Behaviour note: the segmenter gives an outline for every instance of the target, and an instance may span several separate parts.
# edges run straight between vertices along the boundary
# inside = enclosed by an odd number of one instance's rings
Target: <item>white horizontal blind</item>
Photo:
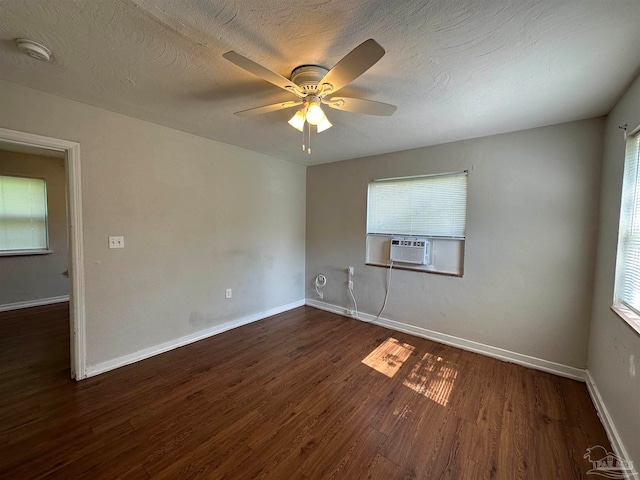
[[[467,192],[467,172],[450,174],[370,181],[368,194],[367,233],[404,235],[409,236],[428,236],[465,238]]]
[[[616,290],[617,300],[622,302],[640,314],[640,177],[640,133],[627,137],[621,210],[618,255],[618,267],[619,271],[616,281]]]
[[[6,176],[0,176],[0,251],[43,250],[48,248],[47,229],[47,209],[45,180],[40,179]]]

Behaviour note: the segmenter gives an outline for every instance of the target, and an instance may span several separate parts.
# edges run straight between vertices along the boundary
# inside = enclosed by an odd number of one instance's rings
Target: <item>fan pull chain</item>
[[[306,123],[306,122],[303,123],[302,134],[302,150],[304,153],[305,149],[305,135],[304,130]]]
[[[310,147],[311,139],[311,126],[309,123],[308,128],[308,145],[307,154],[310,155],[311,153],[311,145]]]

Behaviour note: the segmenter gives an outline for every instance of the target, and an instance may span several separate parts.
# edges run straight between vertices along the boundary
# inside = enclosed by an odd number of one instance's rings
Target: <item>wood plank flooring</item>
[[[15,479],[49,478],[72,479],[282,479],[290,480],[333,479],[428,480],[461,479],[550,480],[583,479],[591,465],[582,457],[587,447],[597,445],[611,448],[583,384],[307,307],[302,307],[81,382],[69,380],[68,307],[61,305],[0,313],[0,478]]]

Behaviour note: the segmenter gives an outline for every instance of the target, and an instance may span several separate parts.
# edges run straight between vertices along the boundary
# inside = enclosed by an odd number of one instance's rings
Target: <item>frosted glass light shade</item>
[[[326,118],[324,113],[319,104],[315,102],[311,102],[308,107],[306,114],[306,121],[312,125],[317,125],[325,118]]]
[[[325,115],[321,122],[317,124],[317,132],[320,133],[332,127],[332,125]]]
[[[298,110],[294,116],[288,121],[289,124],[295,128],[300,131],[303,131],[303,129],[305,121],[305,116],[302,110]]]

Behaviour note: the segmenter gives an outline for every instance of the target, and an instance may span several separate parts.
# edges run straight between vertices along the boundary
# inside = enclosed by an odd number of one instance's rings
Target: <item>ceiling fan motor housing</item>
[[[303,65],[295,68],[291,73],[291,81],[302,88],[302,90],[310,94],[316,93],[318,90],[318,84],[327,73],[329,69],[315,65]]]

